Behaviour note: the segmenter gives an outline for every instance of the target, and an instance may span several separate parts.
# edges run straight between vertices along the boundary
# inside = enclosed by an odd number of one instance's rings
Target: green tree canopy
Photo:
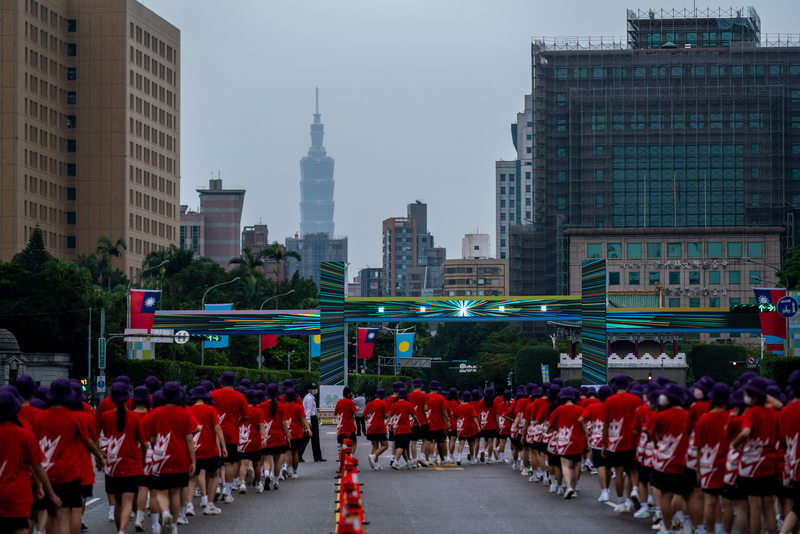
[[[53,261],[54,258],[46,249],[42,232],[37,222],[31,233],[27,247],[13,257],[12,262],[21,266],[22,268],[31,273],[39,273],[44,270],[48,262]]]

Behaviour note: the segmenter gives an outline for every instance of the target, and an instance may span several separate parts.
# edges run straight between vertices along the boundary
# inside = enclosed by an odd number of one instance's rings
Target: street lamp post
[[[783,271],[779,268],[762,262],[756,261],[748,257],[743,257],[742,259],[743,261],[768,267],[780,273],[783,278],[784,282],[784,286],[788,293],[788,279]],[[790,344],[789,343],[789,319],[788,316],[785,320],[785,328],[784,351],[784,356],[786,357],[790,356],[789,351]],[[777,307],[777,303],[772,303],[775,304]]]
[[[294,293],[295,292],[294,288],[286,293],[274,296],[267,299],[263,302],[262,303],[259,309],[262,310],[264,305],[271,300],[275,299],[275,308],[277,311],[278,307],[278,299],[281,297]]]
[[[211,287],[204,292],[201,303],[202,303],[202,309],[205,310],[205,298],[208,292],[212,291],[211,290],[221,286],[236,282],[236,281],[240,280],[240,277],[236,277],[229,281],[221,283]],[[201,365],[204,365],[204,338],[201,341]]]

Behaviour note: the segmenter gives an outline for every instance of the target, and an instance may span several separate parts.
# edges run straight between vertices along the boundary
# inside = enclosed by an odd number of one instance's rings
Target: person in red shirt
[[[650,426],[647,430],[657,446],[653,460],[653,485],[661,491],[660,502],[664,526],[672,525],[673,509],[673,499],[674,495],[685,496],[691,493],[692,487],[683,477],[686,449],[688,445],[688,436],[685,432],[688,421],[688,411],[682,407],[684,400],[684,393],[682,388],[676,384],[668,384],[659,396],[658,402],[662,410],[656,413]]]
[[[526,416],[528,413],[528,407],[534,400],[530,394],[537,389],[530,390],[523,386],[518,390],[522,393],[522,397],[518,398],[513,411],[514,419],[512,424],[512,428],[516,429],[517,437],[515,441],[511,441],[516,445],[518,452],[518,463],[512,466],[513,471],[519,469],[523,475],[527,473],[526,466],[529,460],[530,451],[527,445],[526,434],[528,423]]]
[[[394,432],[395,449],[393,460],[390,465],[393,469],[398,470],[404,467],[398,462],[402,456],[408,461],[406,465],[409,469],[414,467],[408,456],[408,451],[412,438],[412,432],[411,421],[415,422],[417,426],[421,424],[413,405],[408,401],[409,393],[405,388],[401,388],[398,392],[397,400],[392,404],[390,415]]]
[[[455,414],[455,410],[459,405],[458,392],[456,388],[450,388],[446,400],[449,418],[448,425],[448,430],[447,434],[448,438],[447,459],[448,463],[452,463],[457,439],[456,423]]]
[[[357,409],[352,399],[353,394],[352,389],[348,387],[344,387],[343,392],[343,398],[338,400],[334,413],[336,417],[337,425],[337,441],[340,447],[348,437],[352,442],[352,453],[355,454],[357,444],[356,435],[356,429],[354,417]]]
[[[223,457],[224,477],[224,492],[223,501],[232,502],[231,492],[234,478],[238,473],[238,455],[239,433],[240,424],[244,423],[249,418],[249,409],[244,395],[234,390],[235,376],[233,372],[227,371],[222,374],[219,380],[221,387],[211,392],[213,404],[217,411],[225,440],[227,455]]]
[[[428,467],[428,456],[432,455],[433,449],[429,437],[429,433],[430,427],[426,415],[425,405],[427,397],[426,393],[422,391],[423,383],[420,378],[415,378],[412,383],[413,391],[409,393],[408,399],[414,407],[420,423],[411,425],[412,436],[410,446],[410,451],[414,467],[420,463],[424,466]],[[419,458],[417,452],[417,442],[421,440],[423,442]]]
[[[31,425],[35,418],[42,410],[31,405],[31,401],[34,397],[37,387],[33,379],[27,375],[21,375],[14,381],[13,386],[17,389],[23,400],[22,406],[17,418],[27,420]]]
[[[381,388],[376,391],[374,399],[367,403],[363,412],[366,424],[366,437],[372,444],[372,449],[368,459],[371,468],[377,470],[382,470],[379,461],[379,456],[388,449],[386,420],[389,418],[389,408],[385,401],[386,394],[385,390]]]
[[[603,430],[603,446],[601,453],[606,459],[607,464],[616,472],[615,487],[618,499],[618,504],[614,511],[619,512],[638,510],[642,504],[638,492],[638,473],[635,467],[635,451],[636,445],[634,441],[631,426],[636,409],[642,404],[641,399],[627,392],[630,385],[627,375],[618,374],[612,382],[612,388],[617,392],[605,401],[606,417]],[[629,499],[625,499],[624,490],[625,478],[623,473],[628,473],[631,486]]]
[[[75,398],[75,392],[67,379],[57,379],[52,382],[47,396],[52,408],[43,411],[34,419],[33,429],[45,458],[43,465],[55,492],[62,502],[62,507],[57,510],[46,500],[42,503],[48,510],[47,531],[66,534],[77,523],[79,532],[82,505],[80,485],[79,443],[84,446],[97,457],[96,464],[101,467],[105,465],[102,453],[96,443],[92,441],[83,418],[74,414],[68,408]]]
[[[194,495],[195,484],[199,486],[201,491],[201,504],[204,515],[217,515],[222,511],[208,500],[208,489],[216,489],[219,476],[220,455],[228,455],[217,411],[207,403],[211,401],[211,395],[205,387],[197,386],[191,392],[190,400],[194,403],[189,409],[190,413],[194,416],[200,426],[200,430],[194,437],[196,464],[195,474],[190,480],[188,488],[188,495]],[[187,515],[194,515],[193,503],[188,503],[187,508]]]
[[[563,499],[570,499],[576,495],[574,488],[578,481],[580,474],[580,467],[584,452],[588,449],[585,434],[580,426],[579,419],[585,410],[576,403],[578,399],[577,391],[568,387],[560,391],[558,397],[560,405],[551,413],[545,433],[555,432],[556,436],[556,450],[559,457],[566,487]]]
[[[744,414],[740,433],[729,445],[740,453],[738,465],[738,486],[747,497],[750,521],[750,532],[763,532],[762,523],[762,514],[765,520],[767,529],[770,533],[777,532],[777,527],[773,501],[776,471],[777,415],[774,409],[779,404],[777,400],[767,394],[767,381],[757,377],[749,380],[744,386],[746,403],[749,407]]]
[[[267,386],[266,394],[267,400],[258,406],[263,412],[266,441],[262,453],[265,471],[269,477],[268,484],[264,487],[268,490],[270,481],[274,489],[279,489],[279,476],[281,468],[281,460],[285,452],[291,445],[289,425],[285,417],[285,403],[279,402],[280,390],[276,384],[272,383]]]
[[[438,381],[432,380],[429,384],[430,392],[426,397],[424,408],[425,416],[428,420],[430,445],[429,459],[438,465],[440,459],[445,462],[447,456],[447,448],[445,442],[449,424],[449,419],[448,404],[444,397],[438,393],[439,387]],[[434,453],[434,446],[437,448]]]
[[[613,394],[611,388],[606,385],[598,387],[598,402],[589,404],[585,409],[579,420],[588,442],[592,450],[592,467],[597,470],[601,493],[598,502],[606,502],[610,501],[608,488],[611,478],[611,469],[607,469],[607,465],[604,457],[601,453],[603,446],[603,431],[606,419],[605,406],[604,401]]]
[[[37,484],[37,499],[45,495],[55,508],[61,507],[61,501],[51,485],[43,464],[46,460],[32,431],[22,423],[19,417],[23,400],[18,390],[12,386],[0,387],[0,457],[3,461],[0,471],[0,486],[3,490],[3,496],[0,500],[0,521],[3,531],[12,534],[28,534],[29,518],[34,500],[30,475],[32,471]]]
[[[800,370],[795,370],[790,374],[788,382],[794,397],[784,408],[779,415],[778,422],[778,436],[784,456],[784,472],[782,477],[784,485],[793,484],[795,491],[795,497],[791,511],[785,515],[784,523],[781,530],[781,534],[788,534],[795,531],[800,515],[800,496],[797,491],[800,486],[800,456],[797,452],[797,446],[800,441]]]
[[[505,415],[512,413],[515,401],[512,397],[512,392],[506,388],[503,393],[502,398],[498,398],[495,404],[495,410],[498,420],[498,440],[496,451],[496,459],[501,462],[505,462],[504,456],[506,444],[511,438],[511,426],[512,420]]]
[[[153,449],[151,499],[151,506],[156,500],[156,511],[163,514],[163,534],[176,534],[181,505],[181,489],[186,488],[190,477],[194,475],[196,464],[194,441],[194,434],[197,430],[197,422],[189,411],[180,406],[184,398],[184,391],[179,383],[174,381],[165,383],[161,391],[164,404],[154,410],[145,422],[145,436],[149,441]],[[168,510],[162,510],[159,498],[153,499],[153,490],[163,492],[168,499]]]
[[[494,441],[500,436],[498,431],[499,425],[498,417],[495,405],[496,396],[493,388],[489,387],[485,389],[482,401],[476,404],[476,408],[479,414],[482,431],[481,436],[483,439],[483,448],[479,447],[479,459],[481,463],[485,461],[489,464],[493,463],[492,458],[494,451]]]
[[[77,417],[83,420],[86,426],[90,440],[94,442],[100,447],[97,422],[91,409],[87,410],[83,407],[87,406],[80,381],[76,379],[70,379],[70,384],[75,394],[75,399],[69,405],[70,411]],[[95,482],[95,477],[90,452],[83,444],[78,444],[78,453],[81,475],[81,492],[82,506],[81,517],[85,508],[87,499],[93,498],[93,486]],[[83,527],[82,521],[79,525],[73,515],[73,521],[76,522],[70,527],[76,530]]]
[[[238,489],[240,494],[245,494],[247,485],[253,484],[258,494],[264,490],[261,480],[262,452],[265,440],[265,430],[263,413],[255,404],[255,390],[247,389],[244,393],[249,409],[247,421],[240,425],[238,452],[240,459],[238,476],[241,481]]]
[[[710,410],[699,418],[694,425],[694,445],[696,449],[694,456],[698,459],[697,471],[700,479],[700,484],[704,493],[704,520],[707,532],[711,532],[714,528],[717,512],[717,507],[724,485],[725,462],[729,445],[725,430],[729,420],[729,415],[726,410],[731,391],[730,387],[721,382],[715,384],[706,396],[711,403]]]
[[[477,450],[478,446],[477,437],[481,427],[478,413],[471,401],[473,397],[469,391],[463,391],[461,402],[455,411],[456,425],[459,441],[459,445],[456,464],[461,466],[463,449],[465,442],[469,444],[468,454],[470,455],[470,464],[477,464]]]
[[[644,499],[650,495],[650,482],[652,467],[652,453],[652,447],[647,447],[651,442],[648,434],[642,430],[649,425],[652,415],[650,400],[653,400],[652,406],[657,407],[658,387],[656,383],[651,382],[648,386],[648,390],[644,400],[649,401],[643,403],[635,411],[632,423],[632,432],[633,438],[636,443],[636,451],[635,456],[638,475],[638,482],[639,494],[643,501],[639,509],[634,512],[634,518],[650,518],[648,506]]]
[[[286,402],[285,409],[287,421],[289,421],[289,427],[291,443],[291,467],[290,473],[293,478],[298,478],[297,469],[298,469],[300,457],[299,452],[303,444],[304,439],[311,438],[311,426],[307,419],[302,403],[298,403],[298,396],[293,388],[286,388],[284,397]]]
[[[691,390],[693,400],[689,410],[689,418],[686,432],[690,435],[687,451],[685,470],[685,478],[692,483],[693,491],[687,499],[687,506],[692,524],[699,525],[703,523],[704,511],[704,496],[697,473],[697,457],[695,456],[697,449],[694,445],[695,432],[694,427],[699,418],[710,410],[711,402],[707,397],[714,385],[714,380],[707,376],[703,376],[695,382],[694,386]]]
[[[129,521],[134,498],[137,494],[144,475],[143,462],[147,449],[146,440],[138,417],[129,413],[126,405],[130,397],[127,386],[122,383],[114,383],[111,388],[109,397],[117,408],[105,411],[100,422],[100,428],[106,438],[106,465],[104,469],[106,492],[115,496],[115,524],[118,532],[125,532]]]

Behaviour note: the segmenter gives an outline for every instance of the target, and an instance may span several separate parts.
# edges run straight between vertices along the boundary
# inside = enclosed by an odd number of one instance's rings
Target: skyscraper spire
[[[319,91],[317,86],[316,91],[316,111],[314,115],[314,123],[319,125],[320,121],[319,104]]]
[[[334,228],[333,215],[334,205],[333,196],[334,182],[333,178],[334,160],[327,156],[323,143],[324,129],[319,111],[319,92],[316,88],[316,106],[313,123],[310,128],[311,146],[306,157],[301,159],[301,200],[300,204],[301,214],[300,232],[301,236],[313,233],[325,233],[333,237]]]

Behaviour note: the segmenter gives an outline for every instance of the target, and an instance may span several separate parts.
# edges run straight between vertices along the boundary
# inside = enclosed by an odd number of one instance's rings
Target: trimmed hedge
[[[691,354],[691,365],[695,381],[707,374],[716,381],[721,381],[730,385],[734,383],[746,370],[746,364],[738,363],[734,366],[731,362],[745,362],[747,358],[747,352],[745,347],[741,345],[702,344],[693,346]]]
[[[536,346],[521,348],[516,355],[514,381],[519,384],[534,383],[538,384],[542,382],[542,377],[541,364],[548,365],[551,379],[561,376],[558,366],[559,358],[559,353],[550,346],[543,344]]]
[[[564,384],[567,387],[572,387],[579,390],[582,385],[582,379],[569,379],[571,380],[566,380]]]
[[[774,379],[783,390],[787,384],[790,374],[794,371],[800,369],[800,357],[785,357],[769,356],[762,359],[759,371],[760,376],[764,378]]]
[[[300,396],[305,394],[308,384],[313,383],[319,385],[319,373],[304,370],[282,371],[236,367],[208,366],[200,366],[188,362],[165,360],[139,360],[115,359],[109,361],[110,365],[107,371],[107,381],[110,385],[117,376],[125,375],[129,377],[133,385],[143,385],[146,378],[152,375],[158,377],[162,382],[177,381],[189,389],[204,380],[209,380],[217,386],[219,377],[227,370],[235,373],[237,382],[245,377],[254,385],[261,382],[266,384],[275,383],[281,386],[285,379],[290,378],[295,382],[296,390]],[[349,374],[350,387],[355,391],[362,389],[369,395],[373,395],[378,388],[383,388],[389,391],[393,382],[400,381],[405,382],[410,391],[411,378],[407,376],[366,375]]]

